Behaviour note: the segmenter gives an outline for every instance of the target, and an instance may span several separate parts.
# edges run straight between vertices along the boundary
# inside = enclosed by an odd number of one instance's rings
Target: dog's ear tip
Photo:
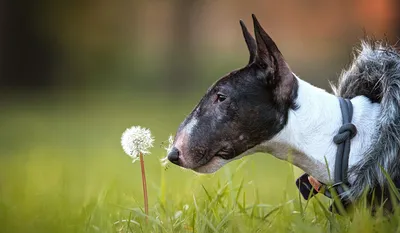
[[[252,16],[254,27],[256,31],[260,30],[261,26],[258,20],[255,15],[256,14],[252,14]]]
[[[252,37],[247,28],[243,20],[241,18],[239,21],[241,26],[242,32],[247,46],[250,54],[250,59],[249,63],[253,62],[256,56],[256,49],[257,51],[256,43],[255,39]]]

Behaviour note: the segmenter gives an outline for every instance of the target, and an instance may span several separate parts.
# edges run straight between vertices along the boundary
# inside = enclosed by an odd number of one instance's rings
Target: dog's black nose
[[[168,160],[173,163],[176,164],[178,164],[179,160],[179,154],[180,154],[179,150],[175,147],[173,147],[169,153],[168,156]]]

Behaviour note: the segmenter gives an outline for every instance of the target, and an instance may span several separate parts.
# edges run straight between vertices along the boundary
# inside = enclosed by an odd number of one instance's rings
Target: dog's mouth
[[[214,156],[205,164],[191,169],[194,171],[198,173],[214,173],[227,163],[230,161],[224,159],[219,156]]]
[[[218,151],[217,152],[213,157],[219,157],[223,159],[228,160],[234,157],[235,157],[234,152],[234,150],[230,148],[226,147],[224,148],[223,148]]]
[[[212,156],[207,160],[204,162],[200,163],[200,165],[193,168],[190,168],[194,171],[200,173],[211,173],[215,172],[220,168],[231,160],[234,156],[234,150],[231,149],[227,147],[219,150]]]

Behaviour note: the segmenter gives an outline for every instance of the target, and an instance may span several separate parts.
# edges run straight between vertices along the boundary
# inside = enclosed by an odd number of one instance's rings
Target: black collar
[[[347,175],[349,157],[351,145],[350,144],[350,140],[356,135],[357,131],[355,125],[351,123],[353,112],[353,108],[352,104],[350,100],[338,97],[340,103],[340,107],[342,114],[342,121],[343,125],[339,129],[338,134],[334,136],[333,140],[336,145],[337,143],[337,149],[335,161],[334,174],[334,184],[326,188],[318,190],[323,193],[326,197],[333,198],[330,190],[334,189],[340,198],[343,203],[348,203],[350,200],[346,193],[349,186],[348,179],[348,173]],[[296,180],[296,185],[298,188],[304,199],[308,200],[310,198],[319,192],[314,189],[309,180],[309,175],[305,173]],[[321,182],[320,182],[323,186],[327,186]]]

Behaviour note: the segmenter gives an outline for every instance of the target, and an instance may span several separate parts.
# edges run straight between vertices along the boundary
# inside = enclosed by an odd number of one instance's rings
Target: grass
[[[181,100],[157,97],[149,99],[127,93],[95,93],[83,94],[76,93],[50,99],[46,97],[27,100],[15,100],[2,103],[0,146],[0,232],[294,232],[390,232],[399,231],[399,215],[394,215],[390,220],[380,215],[372,218],[362,202],[356,209],[352,218],[332,214],[327,209],[330,203],[326,198],[319,196],[308,202],[301,199],[294,185],[295,178],[301,171],[269,155],[257,154],[229,164],[213,175],[198,175],[174,166],[163,168],[158,160],[166,155],[161,144],[172,133],[197,100]],[[121,148],[119,142],[121,134],[130,125],[140,125],[151,128],[157,141],[151,155],[145,157],[149,197],[149,211],[148,224],[145,220],[139,163],[132,164]]]

